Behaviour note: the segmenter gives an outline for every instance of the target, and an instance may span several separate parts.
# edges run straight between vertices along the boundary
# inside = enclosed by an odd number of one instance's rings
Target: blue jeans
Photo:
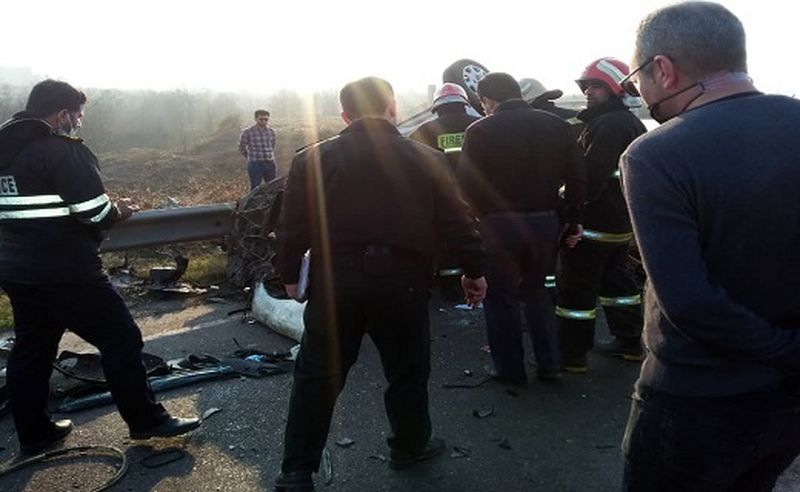
[[[247,169],[250,181],[251,190],[260,185],[262,181],[266,183],[276,178],[276,163],[273,161],[262,160],[260,161],[248,161],[247,165]]]
[[[623,490],[627,492],[664,492],[771,491],[780,475],[793,461],[800,451],[800,400],[783,389],[772,389],[725,398],[700,398],[672,396],[644,388],[634,395],[629,419],[623,442],[625,465]]]
[[[524,307],[526,326],[532,342],[537,364],[543,370],[560,368],[559,352],[552,301],[544,285],[546,272],[551,270],[557,241],[559,225],[555,214],[515,212],[489,214],[481,220],[481,231],[487,250],[487,262],[486,279],[489,286],[484,304],[488,339],[494,364],[499,376],[510,379],[522,380],[526,378],[522,340],[523,324],[520,302]]]

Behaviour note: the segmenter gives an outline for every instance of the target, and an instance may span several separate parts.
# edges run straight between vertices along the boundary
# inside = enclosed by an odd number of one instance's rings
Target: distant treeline
[[[262,96],[206,91],[199,92],[180,89],[165,91],[125,91],[113,89],[84,89],[89,99],[81,134],[96,152],[114,151],[137,147],[185,151],[217,132],[250,125],[253,121],[253,111],[261,107],[271,112],[271,125],[279,127],[289,123],[298,125],[309,124],[317,119],[338,117],[340,110],[337,91],[317,92],[306,98],[291,90],[283,90],[270,95]],[[30,87],[0,85],[0,120],[5,121],[24,107]],[[398,94],[400,105],[409,113],[425,106],[426,94]]]

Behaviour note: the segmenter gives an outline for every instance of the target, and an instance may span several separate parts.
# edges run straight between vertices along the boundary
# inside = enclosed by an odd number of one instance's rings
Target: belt
[[[552,210],[546,210],[544,211],[505,211],[491,212],[486,214],[485,217],[500,216],[513,216],[517,217],[538,218],[556,217],[557,215],[556,211]]]

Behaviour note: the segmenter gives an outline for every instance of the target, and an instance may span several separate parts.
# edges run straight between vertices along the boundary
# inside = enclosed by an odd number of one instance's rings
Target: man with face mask
[[[97,159],[75,134],[80,126],[86,99],[84,93],[61,81],[46,80],[35,85],[30,94],[26,108],[0,127],[0,286],[10,299],[15,323],[15,342],[7,365],[7,382],[10,406],[22,453],[37,453],[64,439],[73,430],[70,420],[53,421],[47,411],[49,380],[60,339],[67,328],[100,350],[105,375],[115,402],[134,439],[175,436],[200,426],[199,419],[173,418],[155,399],[147,381],[141,353],[143,344],[140,332],[121,297],[104,274],[98,251],[102,232],[139,209],[127,199],[112,202],[106,194],[99,175]]]
[[[648,276],[646,292],[644,341],[648,350],[635,391],[624,442],[626,491],[691,491],[772,490],[778,476],[800,453],[800,255],[797,248],[800,235],[800,140],[800,103],[796,99],[759,93],[747,74],[745,31],[739,19],[720,4],[689,1],[660,9],[647,16],[638,27],[634,60],[638,90],[656,118],[666,123],[634,142],[622,157],[623,183],[636,236]]]
[[[624,100],[624,91],[620,83],[629,70],[626,64],[614,58],[606,57],[590,62],[577,82],[587,99],[587,108],[578,114],[578,118],[586,124],[578,139],[587,165],[588,189],[581,240],[574,249],[561,249],[557,282],[558,302],[556,313],[564,371],[581,374],[588,370],[587,354],[594,344],[595,320],[598,301],[602,307],[614,340],[599,348],[628,360],[639,362],[643,359],[640,338],[642,322],[640,292],[629,264],[628,251],[633,235],[619,180],[618,159],[630,142],[646,131],[641,121],[631,113]]]

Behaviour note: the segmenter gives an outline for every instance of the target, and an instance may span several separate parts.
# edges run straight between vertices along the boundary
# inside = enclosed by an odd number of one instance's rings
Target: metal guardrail
[[[191,207],[183,207],[168,209],[149,210],[137,213],[128,219],[114,226],[100,246],[100,252],[116,251],[184,242],[196,241],[221,237],[231,231],[233,225],[235,206],[232,202]]]

